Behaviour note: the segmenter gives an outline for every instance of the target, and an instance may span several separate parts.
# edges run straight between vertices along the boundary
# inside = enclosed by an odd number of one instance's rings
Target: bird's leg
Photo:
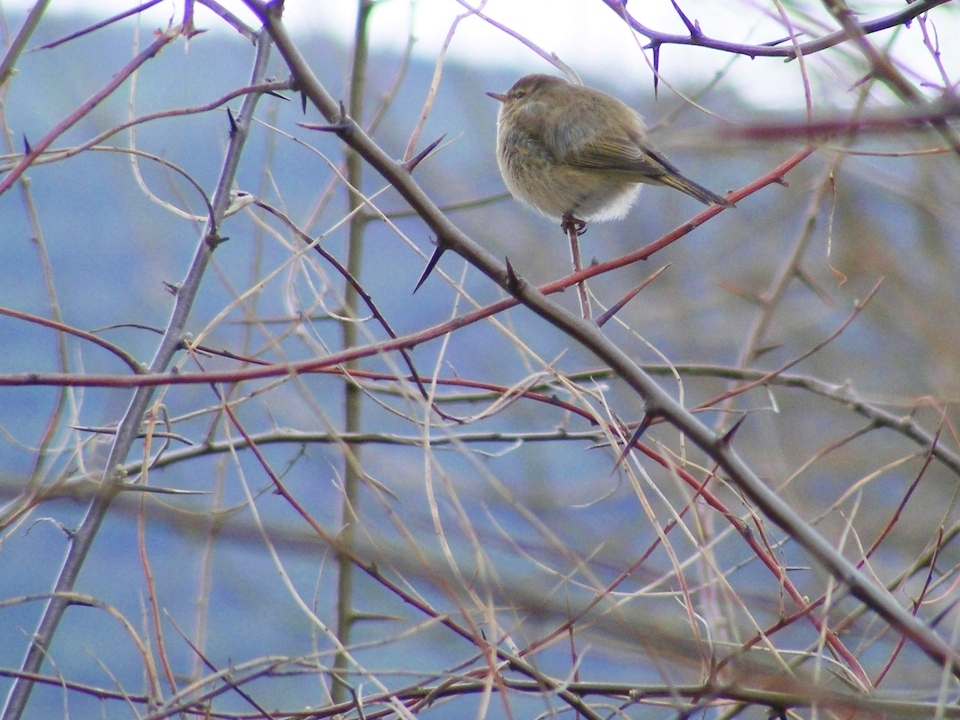
[[[582,268],[578,237],[585,232],[586,222],[569,214],[562,217],[561,227],[568,236],[570,242],[571,256],[575,273],[581,272]],[[577,285],[582,317],[587,320],[591,319],[591,310],[585,280],[579,280]]]
[[[564,232],[568,234],[575,231],[579,237],[586,233],[586,221],[582,220],[571,215],[566,215],[562,218],[561,227]]]

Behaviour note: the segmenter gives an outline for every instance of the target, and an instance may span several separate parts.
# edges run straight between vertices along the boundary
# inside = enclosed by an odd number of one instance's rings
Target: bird
[[[584,221],[603,221],[623,218],[636,200],[642,184],[664,185],[680,190],[704,203],[731,207],[730,201],[687,178],[650,143],[641,116],[620,100],[602,91],[547,74],[533,74],[522,77],[504,94],[486,93],[501,103],[498,120],[497,162],[504,181],[514,198],[552,219],[574,218]]]
[[[675,188],[706,204],[734,207],[732,202],[682,175],[678,169],[650,144],[640,115],[620,100],[602,91],[547,74],[530,74],[520,78],[506,93],[485,93],[502,104],[498,115],[496,155],[499,170],[511,195],[522,203],[548,217],[560,220],[564,230],[581,234],[587,221],[605,221],[623,218],[637,200],[642,184],[662,185]],[[441,243],[430,259],[414,290],[419,289],[446,248]]]

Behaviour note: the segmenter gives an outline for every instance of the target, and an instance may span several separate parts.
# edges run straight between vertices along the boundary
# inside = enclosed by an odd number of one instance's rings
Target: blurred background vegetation
[[[358,281],[399,336],[419,332],[508,296],[451,251],[416,295],[411,293],[435,239],[394,189],[368,167],[355,170],[339,137],[296,125],[327,121],[290,90],[260,99],[234,182],[258,201],[226,219],[186,324],[186,345],[172,363],[180,374],[280,367],[273,377],[158,387],[150,406],[153,420],[123,460],[126,480],[181,494],[124,491],[113,499],[78,572],[74,598],[53,638],[23,717],[378,717],[703,716],[931,716],[954,712],[958,685],[851,596],[714,473],[714,462],[663,422],[642,437],[667,467],[637,452],[617,465],[622,445],[644,413],[641,400],[573,339],[519,306],[415,345],[408,354],[445,417],[430,409],[397,352],[372,354],[343,371],[286,373],[284,365],[388,339],[366,305],[345,293],[343,277],[263,206],[281,211],[342,264],[362,236]],[[646,260],[604,273],[588,281],[599,308],[610,307],[658,268],[668,267],[602,330],[718,433],[743,418],[733,445],[754,471],[850,558],[949,639],[956,634],[958,440],[955,429],[960,378],[960,164],[941,132],[893,123],[885,132],[843,130],[807,138],[803,105],[758,107],[719,78],[654,90],[640,50],[622,78],[583,77],[642,111],[658,146],[690,177],[720,193],[749,186],[812,142],[816,150],[791,170]],[[205,207],[195,189],[169,167],[141,156],[135,174],[130,146],[182,168],[212,195],[242,96],[212,109],[142,123],[70,158],[35,163],[0,199],[0,307],[91,332],[149,365],[202,235]],[[0,693],[9,692],[75,532],[90,508],[131,389],[114,380],[132,375],[116,353],[6,312],[0,318]],[[461,229],[537,286],[570,274],[567,242],[559,228],[506,197],[493,152],[497,104],[484,91],[503,92],[524,72],[558,71],[531,52],[529,68],[494,68],[375,50],[364,59],[362,33],[348,44],[322,33],[295,36],[315,74],[389,155],[402,159],[422,115],[426,118],[413,153],[445,136],[413,177]],[[131,18],[49,49],[24,53],[0,95],[5,171],[157,36]],[[77,146],[135,115],[203,106],[249,83],[254,51],[239,33],[212,32],[174,41],[115,93],[56,139],[53,149]],[[912,105],[897,99],[849,41],[807,57],[814,119],[894,118]],[[581,244],[587,260],[610,261],[654,241],[703,210],[694,200],[669,190],[648,187],[628,219],[590,227]],[[935,64],[938,23],[956,29],[957,6],[929,2],[929,13],[868,38],[879,47],[918,51],[889,57],[927,98],[952,94],[958,68]],[[743,5],[743,14],[787,14],[806,40],[837,30],[817,4]],[[30,39],[30,49],[89,26],[91,17],[47,14]],[[863,669],[836,652],[783,589],[787,577]],[[780,60],[711,50],[758,82]],[[843,327],[834,339],[779,376],[725,400],[717,396],[801,357]],[[765,567],[730,518],[741,517],[781,567],[780,577]],[[352,172],[368,202],[350,221],[343,174]],[[680,470],[714,492],[729,513],[708,506]],[[863,23],[901,9],[893,3],[873,3],[858,16]],[[709,51],[665,44],[675,66]],[[265,76],[283,82],[290,73],[275,51]],[[530,673],[493,656],[494,645],[530,664]],[[578,23],[610,10],[586,1]],[[904,707],[867,707],[865,698],[902,700]],[[578,313],[573,288],[554,298]],[[23,18],[5,17],[5,46]]]

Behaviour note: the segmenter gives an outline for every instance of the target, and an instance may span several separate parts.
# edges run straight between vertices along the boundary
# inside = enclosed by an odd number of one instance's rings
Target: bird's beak
[[[485,93],[490,97],[502,103],[507,99],[506,95],[492,92]]]

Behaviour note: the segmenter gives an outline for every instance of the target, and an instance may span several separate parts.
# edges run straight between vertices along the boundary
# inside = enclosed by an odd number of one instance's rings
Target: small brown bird
[[[511,194],[517,199],[548,217],[561,220],[563,227],[579,232],[586,221],[602,221],[622,218],[636,201],[642,184],[664,185],[678,189],[704,203],[732,207],[732,202],[683,176],[675,166],[649,144],[641,117],[623,102],[599,90],[571,83],[561,78],[543,74],[531,74],[521,78],[504,94],[488,92],[489,96],[502,103],[498,117],[497,158],[501,174]],[[439,244],[413,291],[422,285],[446,248]]]
[[[622,218],[636,201],[642,183],[674,187],[704,203],[731,207],[731,202],[683,176],[676,167],[649,144],[641,117],[623,102],[601,91],[545,74],[532,74],[521,78],[504,94],[486,93],[502,103],[498,119],[497,160],[505,183],[514,197],[548,217],[565,220],[602,221]]]

